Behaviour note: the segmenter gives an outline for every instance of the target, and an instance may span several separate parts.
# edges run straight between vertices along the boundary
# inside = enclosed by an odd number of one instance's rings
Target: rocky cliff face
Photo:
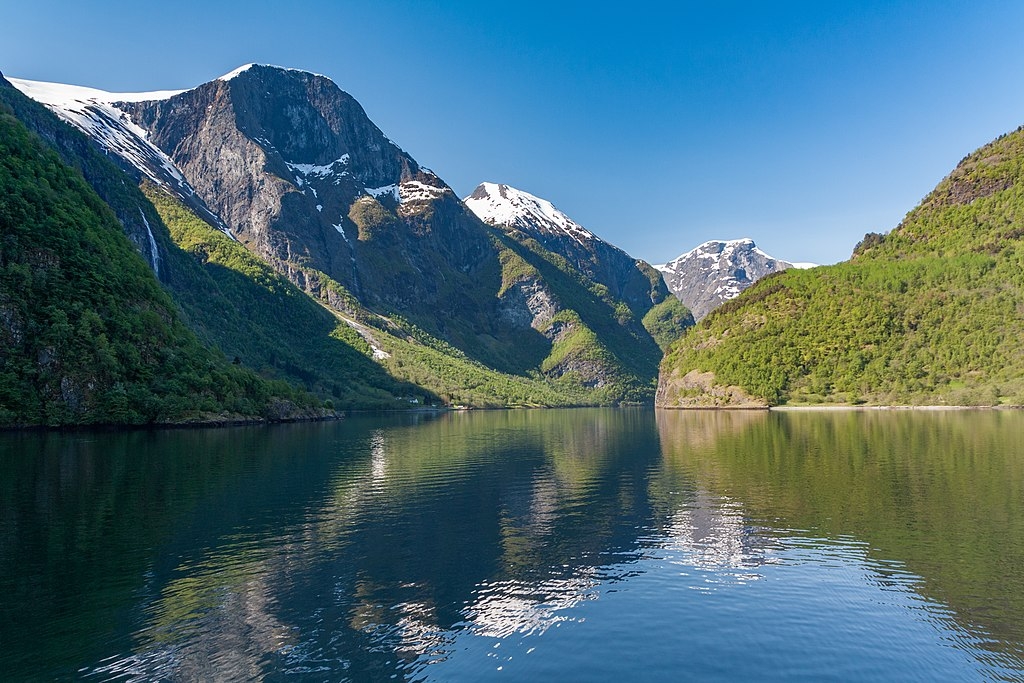
[[[322,271],[361,296],[407,313],[413,304],[444,305],[431,281],[438,277],[468,278],[493,250],[487,236],[463,210],[451,190],[441,180],[418,164],[374,126],[358,103],[324,76],[274,67],[252,65],[194,89],[163,100],[124,103],[123,107],[146,133],[149,140],[167,154],[201,198],[223,221],[238,239],[265,258],[287,270],[307,267]],[[381,277],[389,256],[395,262],[395,278]]]
[[[752,239],[744,239],[724,241],[715,240],[706,242],[666,264],[655,267],[662,272],[665,281],[672,293],[691,310],[696,320],[700,320],[722,303],[735,297],[742,291],[764,276],[784,269],[795,267],[793,263],[774,258],[757,248]]]
[[[641,316],[654,305],[663,300],[669,293],[662,280],[648,263],[633,258],[625,252],[598,237],[563,213],[546,200],[504,184],[486,182],[479,185],[463,202],[483,221],[526,238],[535,239],[545,248],[564,257],[571,264],[590,279],[607,287],[612,296],[623,301]]]

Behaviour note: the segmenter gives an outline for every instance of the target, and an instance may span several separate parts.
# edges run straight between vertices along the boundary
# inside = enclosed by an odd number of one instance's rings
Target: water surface
[[[1024,680],[1024,414],[1003,412],[929,413],[744,413],[577,410],[359,417],[328,424],[133,433],[0,435],[0,671],[13,679],[160,680],[950,680]]]

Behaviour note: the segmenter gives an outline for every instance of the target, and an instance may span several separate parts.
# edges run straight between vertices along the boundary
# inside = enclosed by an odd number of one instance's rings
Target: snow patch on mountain
[[[128,93],[113,93],[89,87],[6,77],[8,81],[29,97],[52,108],[53,106],[63,107],[71,103],[107,102],[134,102],[164,100],[187,90],[168,90]]]
[[[474,192],[463,200],[466,206],[483,221],[491,225],[517,228],[532,233],[565,234],[580,243],[602,240],[560,211],[550,202],[523,191],[504,184],[485,182],[478,186]]]
[[[318,165],[314,164],[296,163],[286,162],[290,169],[294,172],[304,177],[312,176],[319,178],[324,178],[336,175],[347,175],[348,171],[344,168],[349,164],[350,156],[347,152],[338,159],[326,164]]]
[[[132,93],[114,93],[87,87],[14,78],[6,79],[24,94],[46,106],[58,116],[93,139],[107,152],[121,157],[154,183],[173,189],[183,196],[191,196],[195,193],[173,161],[160,149],[148,140],[148,133],[135,123],[117,104],[165,100],[187,91],[183,90],[167,90]],[[234,236],[215,215],[212,221],[234,240]]]
[[[365,192],[369,195],[377,199],[390,194],[396,202],[399,200],[398,188],[398,184],[390,184],[379,187],[371,188],[364,188]]]
[[[438,186],[432,185],[416,180],[409,180],[401,182],[398,186],[399,203],[405,203],[415,201],[432,201],[447,193],[453,192],[446,186]]]

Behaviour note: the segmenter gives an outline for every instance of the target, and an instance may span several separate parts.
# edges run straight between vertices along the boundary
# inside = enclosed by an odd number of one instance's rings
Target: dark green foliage
[[[714,372],[718,383],[737,385],[772,403],[977,404],[1024,404],[1024,221],[1024,132],[1019,131],[1001,138],[971,155],[886,237],[867,235],[850,262],[806,271],[789,270],[765,279],[716,311],[672,349],[663,366],[663,372],[697,369]]]
[[[362,241],[369,241],[389,234],[389,228],[395,225],[398,221],[397,217],[375,199],[368,197],[353,202],[349,212],[349,217],[356,226],[358,231],[358,239]]]
[[[884,241],[884,235],[879,233],[869,232],[864,237],[855,247],[853,252],[854,258],[861,253],[879,245]]]
[[[695,324],[692,313],[674,296],[669,296],[654,306],[642,317],[642,324],[661,349],[666,350],[671,344],[679,339],[686,330]]]
[[[142,423],[180,419],[226,411],[246,415],[275,415],[284,409],[279,402],[303,403],[309,399],[284,385],[269,385],[250,372],[231,366],[203,348],[179,319],[175,307],[123,233],[115,215],[81,178],[25,128],[6,107],[0,112],[0,425]]]

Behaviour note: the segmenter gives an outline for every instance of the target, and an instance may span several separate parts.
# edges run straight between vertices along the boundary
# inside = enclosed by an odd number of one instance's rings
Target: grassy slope
[[[259,371],[263,376],[284,378],[328,398],[337,408],[373,408],[394,407],[397,396],[422,393],[419,388],[396,380],[371,358],[371,347],[356,332],[242,246],[197,217],[192,211],[159,189],[148,185],[144,191],[166,226],[175,245],[191,257],[199,268],[180,269],[181,274],[167,285],[191,326],[203,339],[221,349],[225,355]]]
[[[734,385],[771,403],[968,404],[1024,404],[1024,219],[1024,131],[1018,129],[971,154],[889,235],[867,235],[849,262],[805,271],[793,270],[770,276],[711,314],[669,352],[662,365],[661,405],[681,405],[698,397],[680,388],[675,380],[693,370],[713,372],[718,385]]]
[[[649,322],[661,340],[677,337],[692,318],[682,305],[662,302],[649,320],[640,321],[626,304],[614,298],[604,286],[590,281],[560,256],[548,251],[533,239],[515,240],[512,235],[494,229],[493,234],[503,265],[503,289],[516,280],[533,277],[540,278],[550,289],[562,309],[550,323],[567,325],[573,331],[545,348],[539,367],[544,373],[560,372],[559,367],[591,366],[599,368],[608,381],[599,387],[586,389],[604,403],[615,403],[623,401],[649,402],[654,388],[654,380],[662,353],[658,341],[645,326]],[[564,382],[580,382],[571,370],[561,377]]]

